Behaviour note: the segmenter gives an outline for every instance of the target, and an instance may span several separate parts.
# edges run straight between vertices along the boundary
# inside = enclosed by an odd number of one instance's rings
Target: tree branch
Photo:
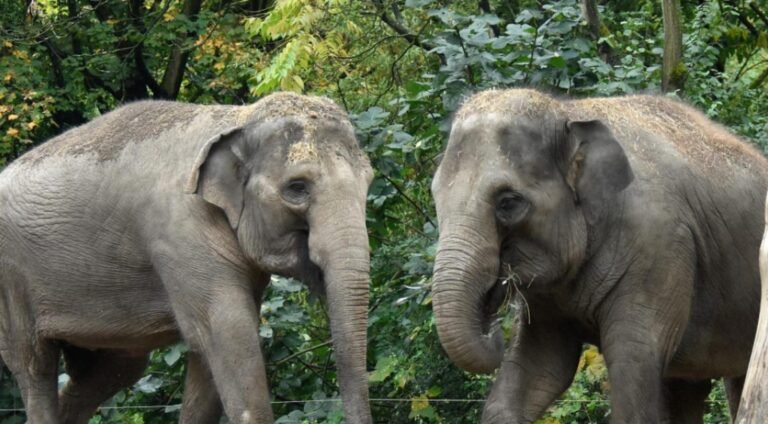
[[[760,9],[758,7],[755,3],[756,2],[749,2],[749,7],[754,11],[767,27],[768,27],[768,16]]]
[[[106,6],[104,1],[96,0],[88,0],[99,22],[104,23],[109,19],[110,15],[110,11]]]
[[[143,57],[143,41],[132,46],[131,49],[133,53],[133,59],[136,69],[136,74],[144,85],[151,90],[154,98],[171,98],[168,93],[155,79],[149,70]],[[148,31],[144,24],[142,12],[143,0],[131,0],[130,4],[131,12],[131,20],[132,24],[142,35],[142,40],[146,38]]]
[[[47,50],[52,65],[54,77],[54,81],[57,87],[64,88],[65,84],[62,67],[62,54],[51,41],[50,39],[42,37],[38,37],[38,42],[42,44]]]
[[[420,40],[418,35],[414,34],[399,21],[388,14],[382,0],[372,0],[381,20],[397,33],[410,43],[415,46],[419,47],[425,51],[430,52],[436,47],[427,42]],[[445,63],[445,59],[442,54],[438,54],[442,63]]]
[[[330,345],[332,342],[332,340],[328,340],[318,344],[305,349],[294,353],[278,360],[271,364],[276,366],[284,363],[304,354],[323,347]]]
[[[71,34],[72,51],[80,61],[82,68],[82,73],[85,86],[92,89],[98,87],[103,89],[117,98],[117,93],[113,90],[99,77],[94,74],[88,69],[80,38],[76,31]],[[73,21],[79,20],[81,16],[78,9],[76,0],[67,0],[67,4],[68,18]],[[46,48],[51,52],[55,54],[60,65],[61,59],[64,55],[55,47],[49,39],[45,39]],[[59,71],[62,72],[61,78],[63,82],[63,72],[60,67]]]
[[[398,193],[420,213],[428,223],[429,222],[433,227],[438,228],[434,222],[428,214],[423,210],[419,204],[415,202],[412,198],[407,195],[401,187],[388,176],[382,173],[381,172],[381,176],[393,186]]]
[[[764,84],[768,78],[768,67],[766,67],[756,79],[750,84],[750,88],[754,89],[758,88]]]

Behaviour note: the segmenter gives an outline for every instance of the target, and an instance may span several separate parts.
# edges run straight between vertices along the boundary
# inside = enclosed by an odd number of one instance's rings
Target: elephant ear
[[[244,131],[240,126],[224,131],[207,141],[198,155],[191,175],[184,192],[201,195],[204,200],[218,207],[223,210],[232,228],[237,229],[244,204],[244,190],[248,177],[244,151],[245,143]]]
[[[566,131],[568,135],[571,154],[567,164],[566,181],[574,193],[578,202],[584,207],[586,216],[588,222],[594,223],[602,217],[607,210],[611,208],[616,195],[625,188],[633,181],[634,177],[631,167],[622,147],[617,141],[609,129],[599,119],[590,121],[574,121],[566,123]]]

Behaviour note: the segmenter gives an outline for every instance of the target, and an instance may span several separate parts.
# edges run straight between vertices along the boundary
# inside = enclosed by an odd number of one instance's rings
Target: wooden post
[[[766,228],[764,232],[759,254],[759,262],[761,281],[761,300],[759,320],[755,339],[737,416],[734,424],[749,424],[768,423],[768,198],[766,199],[765,214]]]

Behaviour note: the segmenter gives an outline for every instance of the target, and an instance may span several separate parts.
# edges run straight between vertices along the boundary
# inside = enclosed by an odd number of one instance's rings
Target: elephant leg
[[[17,382],[27,413],[27,424],[35,424],[56,423],[58,362],[60,351],[58,343],[38,336],[33,315],[29,309],[29,302],[26,297],[28,282],[24,275],[12,265],[2,261],[0,256],[0,355]]]
[[[164,254],[158,261],[165,264],[159,267],[160,275],[170,294],[170,303],[182,334],[192,350],[198,352],[205,358],[229,421],[234,424],[272,423],[274,419],[272,414],[264,360],[262,354],[258,332],[259,324],[259,312],[255,294],[259,287],[267,287],[269,274],[254,275],[245,270],[232,267],[230,263],[225,264],[209,263],[203,268],[187,266],[190,261],[175,262]],[[208,257],[216,257],[215,251]]]
[[[703,423],[703,417],[705,410],[705,401],[711,390],[711,380],[693,381],[689,381],[674,379],[665,380],[665,385],[667,397],[666,402],[669,413],[669,422],[672,424],[699,424]]]
[[[626,336],[620,339],[614,338],[608,344],[603,344],[602,349],[607,365],[611,390],[610,398],[611,402],[611,424],[636,424],[662,422],[667,415],[662,395],[663,387],[662,379],[665,359],[658,347],[650,345],[648,341],[653,339],[651,335],[636,338],[629,336],[643,330],[627,327],[623,332]]]
[[[14,349],[4,352],[3,358],[6,364],[13,374],[19,386],[26,411],[28,424],[55,424],[59,422],[56,415],[58,398],[57,397],[57,387],[59,346],[54,342],[38,338],[33,344],[18,343]]]
[[[638,262],[637,268],[626,271],[625,276],[607,297],[603,299],[599,312],[600,346],[606,362],[611,390],[611,424],[640,424],[661,422],[669,416],[664,397],[664,374],[680,343],[688,323],[694,287],[694,270],[695,258],[689,231],[683,227],[673,231],[676,242],[669,245],[678,248],[660,252],[648,252],[644,262]]]
[[[482,423],[531,423],[541,416],[546,409],[571,383],[577,367],[582,345],[568,326],[558,322],[547,322],[535,321],[530,324],[520,321],[517,336],[508,349],[483,412]]]
[[[97,410],[98,406],[113,396],[120,390],[133,384],[141,377],[148,363],[148,353],[144,352],[139,353],[116,350],[89,350],[69,345],[63,347],[65,363],[65,369],[70,379],[59,395],[59,419],[62,424],[86,424]]]
[[[731,421],[735,420],[740,403],[743,388],[745,380],[745,376],[727,379],[724,379],[724,384],[726,395],[728,402]]]
[[[180,421],[181,424],[214,424],[219,422],[222,412],[222,405],[218,394],[215,388],[213,378],[205,361],[200,354],[190,351],[187,355],[187,365],[184,389],[183,402]]]

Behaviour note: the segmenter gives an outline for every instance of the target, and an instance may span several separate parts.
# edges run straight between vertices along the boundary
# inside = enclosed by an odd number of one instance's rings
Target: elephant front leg
[[[192,337],[190,344],[197,345],[206,358],[225,410],[230,422],[243,424],[270,423],[274,421],[271,407],[265,367],[258,334],[258,315],[254,301],[249,293],[235,290],[230,293],[219,294],[210,306],[207,322],[207,328],[201,329],[199,338]]]
[[[228,268],[218,268],[211,264],[211,279],[202,279],[197,276],[178,276],[171,273],[164,275],[164,281],[172,295],[170,299],[174,314],[182,332],[192,351],[200,353],[208,366],[229,422],[240,424],[270,423],[274,421],[271,409],[265,366],[258,335],[259,317],[256,292],[258,287],[266,284],[269,276],[249,277]],[[206,379],[200,363],[195,363],[192,357],[193,387]],[[213,393],[191,393],[191,396],[202,396],[205,405],[211,406]],[[185,405],[190,404],[191,400],[185,400]]]
[[[662,380],[664,357],[655,346],[648,346],[653,337],[647,334],[647,337],[635,338],[625,337],[620,340],[603,343],[602,348],[608,370],[610,387],[611,417],[609,421],[613,424],[630,424],[661,423],[668,415],[664,407],[663,398],[663,385]],[[637,329],[625,328],[627,334],[637,333]]]
[[[646,263],[652,268],[640,268],[627,272],[628,277],[620,283],[602,303],[603,309],[598,312],[601,350],[605,358],[609,376],[611,408],[611,424],[639,424],[664,422],[673,414],[691,415],[690,411],[670,411],[664,399],[665,387],[664,374],[680,343],[688,321],[693,293],[693,269],[690,264],[695,263],[691,249],[681,249],[664,253],[664,257],[649,256],[655,260]],[[686,390],[676,390],[676,395],[694,404],[691,398],[699,395]],[[679,246],[687,246],[683,241],[678,241]]]
[[[180,424],[197,424],[218,423],[221,417],[222,411],[222,406],[210,370],[203,357],[196,352],[190,351],[187,355],[187,365],[184,389],[183,402],[180,420]]]
[[[512,339],[483,412],[482,423],[499,423],[512,424],[531,423],[541,416],[548,406],[570,385],[577,367],[582,344],[562,322],[533,322],[532,324],[520,323],[516,341]]]

